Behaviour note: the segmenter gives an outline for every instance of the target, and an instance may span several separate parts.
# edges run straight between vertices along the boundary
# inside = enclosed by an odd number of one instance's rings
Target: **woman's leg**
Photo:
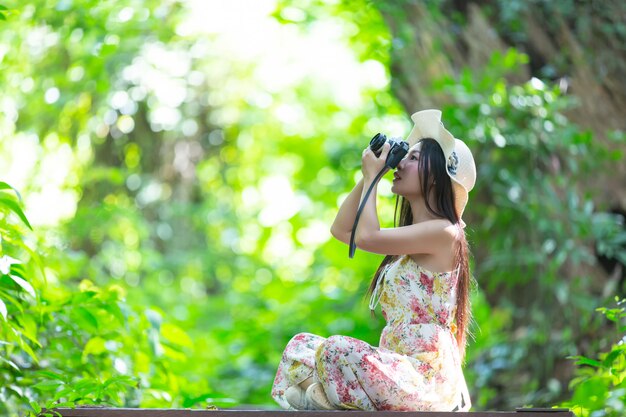
[[[324,388],[330,402],[339,405],[343,408],[375,411],[376,408],[360,384],[358,376],[350,362],[358,362],[363,351],[371,348],[367,343],[347,336],[336,335],[328,338],[319,346],[316,355],[316,370],[317,376]]]
[[[323,386],[330,402],[346,408],[374,411],[383,410],[413,411],[422,409],[428,410],[429,392],[423,376],[415,370],[415,365],[407,357],[386,349],[373,347],[364,341],[346,336],[331,336],[322,343],[316,353],[317,375]]]
[[[305,390],[311,383],[315,382],[314,372],[315,368],[315,353],[318,347],[326,340],[320,336],[308,333],[299,333],[292,338],[288,343],[283,353],[272,388],[271,395],[283,408],[288,409],[290,406],[285,397],[285,391],[292,386],[300,386]]]

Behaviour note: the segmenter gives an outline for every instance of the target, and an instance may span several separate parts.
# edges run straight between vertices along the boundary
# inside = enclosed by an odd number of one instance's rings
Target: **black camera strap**
[[[355,236],[357,227],[361,214],[368,199],[374,187],[378,182],[385,172],[390,167],[386,164],[377,175],[370,185],[365,195],[365,196],[361,202],[357,211],[351,234],[349,246],[349,258],[353,258],[356,250]]]
[[[354,223],[352,229],[349,247],[349,258],[353,258],[356,249],[355,236],[357,227],[361,214],[373,188],[384,174],[387,169],[395,169],[404,156],[408,153],[408,143],[401,140],[393,140],[386,158],[384,167],[380,171],[370,185],[363,199],[360,204],[356,214]],[[386,136],[380,133],[378,133],[371,139],[369,148],[379,157],[380,153],[375,153],[382,148],[387,140]]]

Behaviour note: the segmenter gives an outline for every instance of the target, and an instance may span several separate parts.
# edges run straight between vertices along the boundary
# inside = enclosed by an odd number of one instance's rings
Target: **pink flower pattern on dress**
[[[299,333],[290,340],[283,353],[272,388],[271,395],[282,408],[291,408],[284,396],[285,390],[312,376],[321,383],[330,402],[343,409],[411,411],[466,411],[471,407],[454,333],[455,325],[452,321],[456,304],[456,273],[434,273],[420,267],[408,255],[397,257],[382,279],[380,303],[386,323],[380,338],[379,347],[374,347],[363,341],[348,336],[334,335],[327,338],[309,333]]]

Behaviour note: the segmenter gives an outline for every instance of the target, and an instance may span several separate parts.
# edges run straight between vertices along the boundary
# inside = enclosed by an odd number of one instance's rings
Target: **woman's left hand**
[[[368,147],[363,151],[362,158],[362,171],[365,182],[369,182],[373,181],[376,176],[385,166],[386,159],[390,149],[390,145],[387,141],[383,146],[381,153],[379,157],[376,156],[372,150]],[[389,169],[387,166],[385,170],[386,173]]]

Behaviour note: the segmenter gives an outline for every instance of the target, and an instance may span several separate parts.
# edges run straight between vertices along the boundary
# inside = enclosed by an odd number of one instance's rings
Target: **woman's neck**
[[[421,196],[408,200],[411,208],[413,223],[414,224],[430,220],[438,219],[439,217],[435,215],[427,208],[425,199]],[[430,203],[430,207],[435,207],[435,203],[432,197],[432,192],[431,194]]]

